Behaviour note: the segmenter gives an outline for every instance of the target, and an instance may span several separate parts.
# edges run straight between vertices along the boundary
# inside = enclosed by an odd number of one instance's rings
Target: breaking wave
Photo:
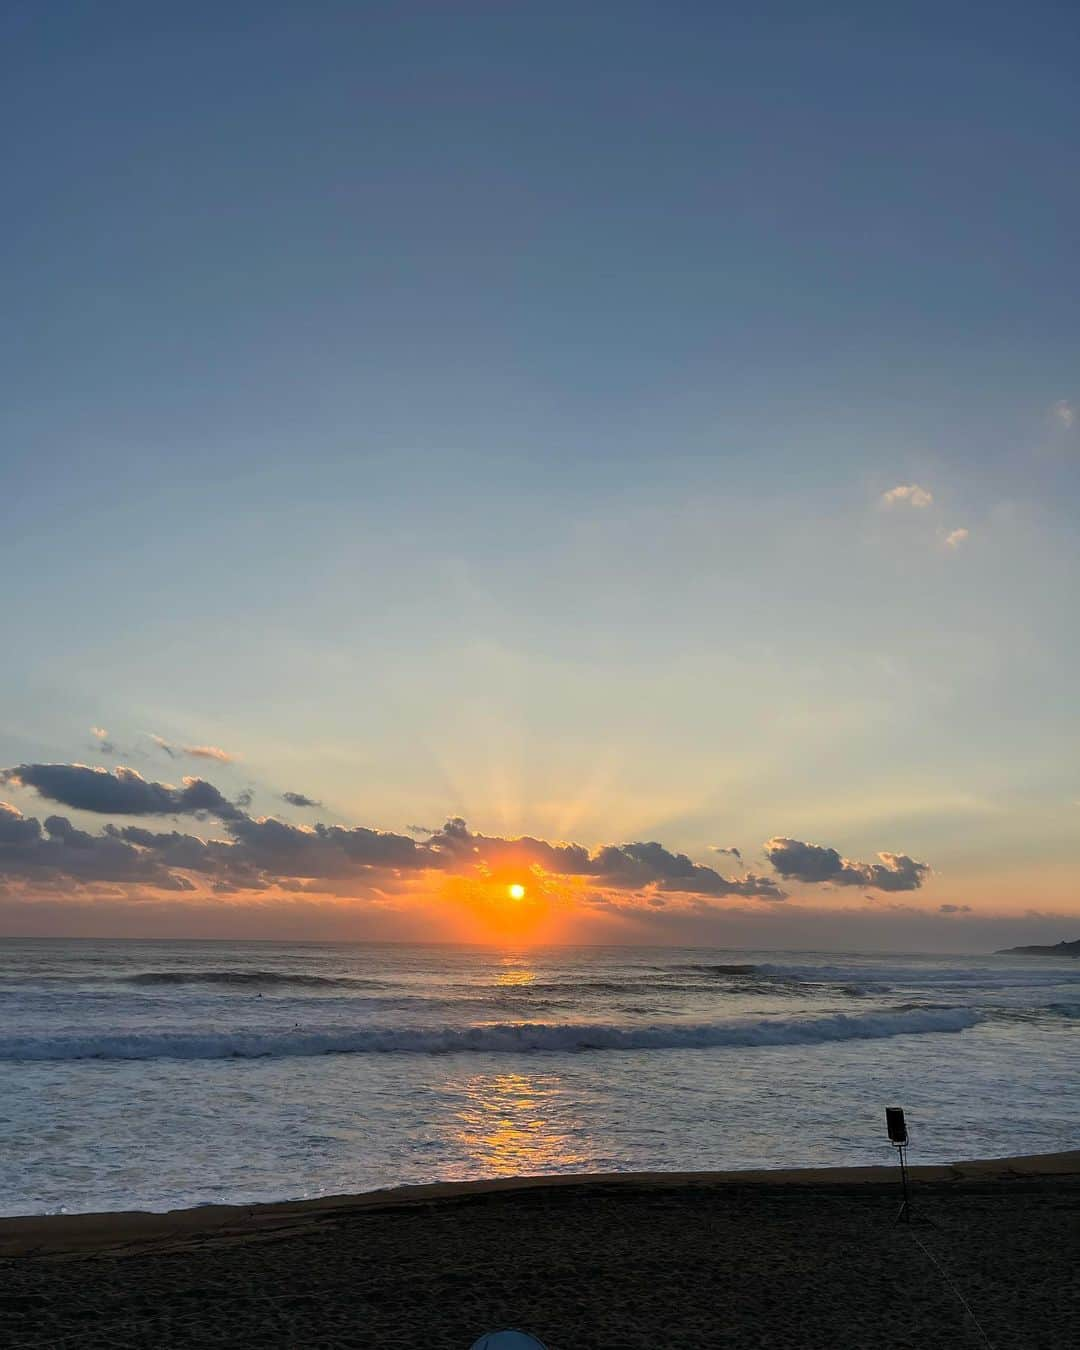
[[[346,1054],[520,1053],[655,1050],[802,1045],[918,1034],[955,1033],[977,1024],[979,1016],[966,1008],[869,1013],[857,1016],[838,1014],[813,1018],[721,1022],[701,1025],[671,1024],[632,1027],[608,1024],[574,1024],[496,1023],[461,1029],[387,1028],[218,1033],[156,1032],[88,1036],[0,1037],[0,1059],[14,1061],[125,1060],[179,1059],[194,1060],[300,1057]]]

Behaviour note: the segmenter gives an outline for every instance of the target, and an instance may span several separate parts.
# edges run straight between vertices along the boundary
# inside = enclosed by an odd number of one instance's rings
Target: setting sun
[[[508,893],[511,899],[520,900],[524,898],[525,894],[525,887],[517,882],[508,886]]]

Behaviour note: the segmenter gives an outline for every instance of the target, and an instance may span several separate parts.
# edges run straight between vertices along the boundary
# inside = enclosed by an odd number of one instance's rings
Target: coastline
[[[445,1208],[484,1197],[512,1197],[517,1194],[577,1192],[582,1200],[601,1193],[724,1189],[897,1188],[896,1166],[868,1165],[847,1167],[680,1172],[634,1172],[563,1174],[415,1184],[361,1193],[244,1205],[210,1205],[160,1212],[136,1210],[0,1218],[0,1259],[112,1255],[178,1251],[197,1246],[273,1240],[315,1231],[326,1224],[357,1216],[421,1208]],[[1060,1152],[909,1166],[908,1175],[912,1183],[957,1186],[1080,1176],[1080,1149]]]

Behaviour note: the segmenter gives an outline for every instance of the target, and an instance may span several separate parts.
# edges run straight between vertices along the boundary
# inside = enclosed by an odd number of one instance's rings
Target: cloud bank
[[[384,899],[429,874],[477,880],[558,879],[575,883],[582,903],[594,906],[637,906],[656,912],[669,903],[707,905],[723,900],[777,903],[788,897],[775,878],[748,871],[732,878],[656,841],[641,840],[590,847],[526,836],[511,838],[474,831],[458,816],[420,837],[361,826],[299,825],[249,814],[245,794],[232,802],[204,778],[186,777],[179,786],[148,780],[132,768],[103,769],[83,764],[32,764],[0,770],[0,782],[76,811],[116,817],[96,832],[79,828],[63,815],[49,815],[42,821],[0,802],[0,888],[6,880],[56,894],[98,884],[225,896],[251,892]],[[765,853],[778,877],[806,885],[862,886],[890,892],[918,889],[930,868],[905,854],[882,852],[875,863],[852,862],[830,848],[777,835],[765,844]],[[221,833],[215,838],[165,822],[186,816]],[[317,805],[303,793],[282,794],[292,805]]]

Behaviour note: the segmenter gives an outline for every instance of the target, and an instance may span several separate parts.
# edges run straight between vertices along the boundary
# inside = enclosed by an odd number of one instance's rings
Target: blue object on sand
[[[542,1342],[530,1334],[511,1329],[489,1333],[482,1336],[472,1345],[471,1350],[546,1350]]]

